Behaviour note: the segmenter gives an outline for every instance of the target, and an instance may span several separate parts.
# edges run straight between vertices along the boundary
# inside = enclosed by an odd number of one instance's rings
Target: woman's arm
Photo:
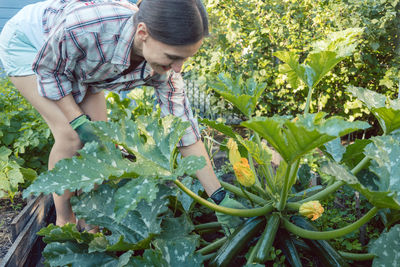
[[[206,165],[203,169],[199,170],[196,174],[198,178],[203,186],[208,196],[211,196],[215,191],[221,187],[221,185],[216,176],[213,170],[210,160],[203,143],[200,139],[199,141],[189,146],[179,147],[180,152],[182,155],[184,157],[192,155],[197,156],[203,156],[206,160]]]

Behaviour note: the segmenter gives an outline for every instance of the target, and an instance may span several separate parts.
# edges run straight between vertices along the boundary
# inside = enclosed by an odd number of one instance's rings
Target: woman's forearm
[[[203,169],[199,170],[196,174],[207,194],[209,196],[222,186],[221,185],[216,176],[213,170],[210,160],[203,143],[200,139],[198,142],[189,146],[179,148],[181,154],[184,157],[192,155],[197,156],[203,156],[206,160],[206,165]]]

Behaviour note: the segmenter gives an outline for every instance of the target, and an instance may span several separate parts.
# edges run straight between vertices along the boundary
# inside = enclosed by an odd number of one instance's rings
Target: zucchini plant
[[[100,143],[87,143],[75,158],[61,160],[53,170],[42,174],[24,191],[25,195],[81,190],[82,194],[71,199],[72,208],[77,217],[90,224],[100,226],[101,232],[95,234],[79,233],[72,224],[61,227],[50,225],[39,232],[48,244],[43,253],[50,266],[68,265],[75,266],[120,266],[201,266],[207,259],[209,266],[229,266],[239,253],[247,252],[247,263],[263,264],[270,259],[270,253],[275,246],[285,253],[290,266],[302,266],[297,249],[316,253],[317,261],[324,266],[347,266],[347,260],[373,260],[374,266],[389,265],[398,260],[396,245],[400,233],[397,225],[393,226],[400,213],[399,197],[400,137],[396,131],[400,126],[400,100],[392,100],[363,88],[349,86],[347,90],[363,102],[378,119],[385,134],[338,149],[331,149],[342,145],[336,139],[353,132],[368,128],[370,124],[360,121],[347,121],[338,116],[328,117],[324,112],[312,113],[312,88],[337,64],[354,51],[360,30],[354,29],[339,33],[328,41],[320,42],[302,64],[298,63],[298,57],[292,52],[280,52],[275,55],[287,64],[281,69],[296,85],[302,80],[309,90],[304,113],[295,116],[252,117],[264,86],[251,81],[244,81],[222,74],[214,89],[240,110],[247,119],[240,124],[250,133],[250,139],[245,139],[228,126],[214,121],[205,120],[201,121],[230,137],[229,156],[241,188],[221,181],[225,189],[250,202],[252,207],[241,209],[228,208],[216,205],[198,195],[198,187],[191,185],[193,175],[206,164],[204,158],[194,157],[178,158],[176,146],[189,124],[172,117],[159,118],[159,114],[111,122],[94,122],[92,126],[99,136]],[[358,220],[342,228],[329,231],[317,231],[312,224],[298,213],[317,219],[324,210],[317,203],[346,184],[360,192],[374,207]],[[178,217],[174,203],[179,202],[187,208],[187,195],[205,207],[230,215],[249,218],[228,237],[224,237],[209,244],[200,245],[200,237],[192,230],[203,228],[215,229],[215,224],[194,226],[184,211]],[[363,151],[362,157],[353,158],[331,155],[321,170],[335,178],[335,182],[325,187],[318,186],[293,195],[291,191],[297,180],[300,161],[309,152],[325,146],[330,149],[321,149],[329,155],[330,151]],[[356,254],[335,251],[326,240],[346,235],[358,229],[378,214],[379,210],[386,220],[388,231],[370,245],[370,254]],[[269,144],[283,159],[275,171],[271,163],[271,151],[264,142]],[[364,169],[368,169],[377,178],[366,182],[357,176]],[[124,148],[132,157],[125,158],[119,148]]]
[[[251,232],[258,241],[249,248],[247,263],[265,263],[269,258],[269,252],[274,244],[283,251],[290,266],[302,266],[296,248],[301,238],[311,254],[316,254],[321,266],[345,266],[349,264],[346,260],[373,260],[373,266],[389,266],[399,258],[395,251],[395,241],[399,236],[398,227],[392,225],[397,221],[400,207],[399,196],[399,174],[400,139],[398,133],[399,125],[400,100],[391,100],[384,96],[366,89],[348,85],[347,91],[364,103],[378,121],[384,134],[343,147],[339,138],[354,131],[367,129],[370,124],[360,121],[348,121],[336,116],[329,117],[323,112],[311,113],[313,88],[333,67],[346,57],[351,55],[357,44],[357,38],[362,31],[358,29],[350,29],[333,35],[329,40],[316,43],[315,48],[301,65],[296,52],[276,52],[276,56],[285,63],[281,69],[282,73],[286,75],[294,89],[303,81],[309,91],[303,114],[295,116],[252,117],[259,95],[259,88],[248,89],[251,82],[240,83],[224,74],[220,74],[220,80],[214,86],[214,90],[233,104],[248,118],[240,124],[248,131],[249,139],[244,139],[226,125],[204,120],[202,122],[232,138],[227,143],[230,160],[241,188],[236,188],[230,184],[222,183],[225,188],[250,201],[255,206],[247,210],[232,210],[214,206],[183,188],[182,189],[203,205],[220,212],[237,216],[250,217],[257,216],[266,217],[265,230]],[[346,184],[364,195],[373,207],[358,220],[342,228],[328,231],[319,231],[306,219],[297,215],[299,213],[315,220],[322,214],[323,208],[318,203]],[[378,211],[387,215],[386,226],[388,231],[377,240],[371,241],[369,254],[358,254],[336,251],[326,240],[344,236],[357,230],[377,215]],[[335,181],[321,190],[320,185],[296,194],[292,196],[292,189],[298,178],[299,163],[306,154],[318,148],[326,153],[329,159],[321,167],[321,172],[334,177]],[[226,251],[230,244],[236,244],[238,239],[242,238],[241,230],[249,236],[250,231],[244,226],[245,231],[239,228],[216,253],[210,261],[211,266],[229,266],[233,257]],[[264,145],[265,140],[283,159],[276,171],[272,168],[269,148]],[[362,179],[360,172],[363,168],[374,175],[374,179]],[[342,155],[359,150],[362,157],[354,158]],[[277,237],[278,228],[284,233]],[[247,166],[238,162],[248,162]],[[245,245],[241,243],[241,248],[245,250]],[[248,168],[242,172],[240,168]],[[251,90],[256,93],[248,94]],[[239,144],[232,146],[232,142]]]

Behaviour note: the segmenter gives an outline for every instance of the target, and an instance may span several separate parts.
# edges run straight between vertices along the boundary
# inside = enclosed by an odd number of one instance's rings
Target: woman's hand
[[[91,120],[89,116],[84,114],[82,114],[70,122],[71,127],[77,132],[80,139],[83,144],[94,141],[99,142],[99,138],[98,137],[94,132],[93,128],[91,126]]]

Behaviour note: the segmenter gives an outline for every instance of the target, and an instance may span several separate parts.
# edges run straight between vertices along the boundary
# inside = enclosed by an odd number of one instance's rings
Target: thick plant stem
[[[360,161],[351,171],[352,174],[355,175],[360,171],[369,163],[370,159],[369,157],[364,157],[363,160]]]
[[[209,222],[211,223],[207,223],[196,225],[194,225],[194,230],[199,230],[210,229],[214,229],[221,228],[221,224],[218,222]]]
[[[369,253],[362,254],[352,253],[340,251],[337,252],[344,258],[350,260],[359,261],[363,261],[372,260],[376,255]]]
[[[299,167],[300,160],[298,159],[290,166],[291,170],[290,169],[289,184],[287,185],[288,187],[288,191],[289,191],[291,187],[295,184],[297,176],[297,174]]]
[[[288,166],[286,170],[283,185],[284,185],[283,188],[281,192],[280,201],[279,201],[277,209],[280,211],[281,211],[285,208],[287,200],[288,194],[288,184],[290,180],[291,177],[290,177],[292,166],[293,168],[293,164],[289,166]]]
[[[305,203],[314,200],[322,200],[334,192],[343,185],[346,183],[342,181],[337,181],[331,185],[327,187],[323,190],[314,195],[295,203],[291,203],[289,207],[294,207],[298,204]],[[355,175],[361,170],[365,167],[365,166],[370,160],[370,158],[366,157],[358,163],[351,171],[352,174]]]
[[[219,248],[226,242],[227,238],[228,237],[224,237],[220,239],[219,239],[197,251],[199,253],[203,255],[213,252]]]
[[[311,97],[313,92],[313,88],[312,87],[310,88],[309,89],[307,97],[306,104],[304,112],[304,114],[308,114],[310,109],[311,101]]]
[[[271,190],[273,195],[275,193],[275,189],[273,186],[272,177],[273,175],[270,168],[270,162],[266,162],[265,165],[261,165],[261,169],[264,175],[266,182],[266,187],[268,184],[269,190],[270,192]],[[257,143],[260,149],[262,149],[262,146],[261,139],[258,133],[254,131],[254,135]]]
[[[221,185],[227,190],[237,195],[245,198],[246,197],[243,193],[241,189],[235,186],[223,181],[220,181]],[[256,203],[260,205],[264,205],[269,203],[268,202],[262,198],[256,195],[245,190],[244,190],[249,197],[250,198]]]
[[[196,201],[202,205],[207,207],[217,212],[223,213],[228,215],[244,217],[254,217],[268,214],[270,212],[273,210],[273,206],[268,204],[264,206],[259,208],[245,209],[237,209],[229,208],[217,205],[206,200],[199,196],[189,189],[183,185],[180,181],[176,180],[173,182],[182,190]]]
[[[296,203],[305,203],[314,200],[322,200],[327,197],[334,192],[343,185],[346,183],[342,181],[336,181],[335,183],[327,187],[323,190],[309,197],[298,202]]]
[[[216,255],[216,251],[215,253],[213,253],[206,255],[203,256],[203,261],[205,261],[209,260],[215,256]]]
[[[331,239],[343,236],[352,232],[358,229],[367,222],[375,216],[379,209],[374,207],[361,218],[355,222],[345,227],[335,230],[322,232],[306,230],[295,225],[288,220],[282,217],[282,222],[284,227],[289,231],[303,238],[318,240],[324,240]]]

